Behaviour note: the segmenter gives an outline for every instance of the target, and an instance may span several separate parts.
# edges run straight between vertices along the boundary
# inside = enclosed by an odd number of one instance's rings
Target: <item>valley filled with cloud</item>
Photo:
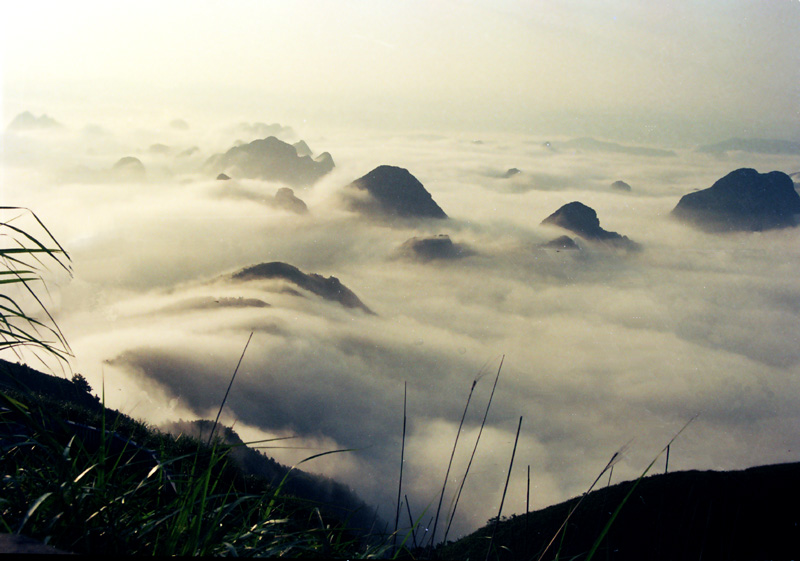
[[[487,423],[450,537],[470,531],[496,515],[519,417],[524,419],[506,512],[525,511],[526,465],[531,467],[531,507],[540,508],[583,492],[619,448],[628,445],[613,480],[636,477],[682,425],[695,415],[699,417],[671,448],[670,469],[731,469],[794,460],[798,446],[800,354],[796,331],[800,314],[800,230],[794,227],[750,232],[705,232],[670,216],[679,199],[741,168],[794,173],[800,165],[797,154],[765,154],[737,149],[709,155],[689,143],[652,151],[561,138],[506,134],[358,134],[337,130],[271,128],[287,146],[305,141],[311,162],[325,151],[336,165],[325,174],[292,184],[291,198],[303,201],[308,212],[274,203],[288,182],[242,171],[243,162],[222,165],[218,154],[261,138],[255,125],[220,124],[218,128],[197,130],[187,117],[180,128],[163,123],[131,131],[92,125],[7,129],[4,136],[4,200],[32,208],[73,258],[74,279],[53,274],[47,303],[73,348],[74,366],[112,407],[154,424],[214,416],[250,332],[252,337],[221,418],[247,440],[294,435],[288,447],[263,450],[287,465],[324,450],[351,449],[303,465],[345,483],[387,520],[394,514],[401,445],[404,383],[409,390],[404,492],[415,515],[433,514],[459,421],[473,381],[477,380],[444,503],[456,492],[483,417],[501,357],[505,357]],[[349,184],[382,165],[406,169],[447,216],[392,215],[352,202],[372,195]],[[588,238],[542,220],[575,200],[595,210],[601,230],[626,236],[635,246]],[[134,170],[114,165],[124,158],[135,158]],[[567,235],[569,246],[547,243]],[[624,180],[630,192],[612,185]]]

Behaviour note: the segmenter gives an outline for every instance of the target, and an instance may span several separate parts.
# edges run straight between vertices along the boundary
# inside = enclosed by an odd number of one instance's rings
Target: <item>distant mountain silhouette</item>
[[[602,242],[621,249],[636,250],[641,247],[626,237],[615,232],[607,231],[600,227],[600,223],[595,210],[577,201],[566,204],[542,221],[541,225],[555,225],[573,232],[586,240]]]
[[[224,173],[220,173],[216,178],[217,180],[226,181],[232,179],[228,175]]]
[[[474,252],[462,244],[455,244],[448,235],[438,235],[430,237],[415,237],[408,240],[401,245],[398,252],[405,257],[424,262],[435,260],[449,260],[462,258],[473,254]]]
[[[188,130],[190,127],[188,123],[184,120],[179,118],[170,121],[169,126],[174,129],[179,130]]]
[[[406,218],[448,218],[424,187],[408,170],[394,166],[382,165],[349,184],[345,190],[351,208],[369,215]]]
[[[619,180],[612,183],[611,186],[612,189],[622,191],[629,192],[633,191],[630,185],[623,181]]]
[[[568,236],[562,235],[548,242],[541,244],[539,247],[546,249],[554,249],[558,251],[563,250],[579,250],[580,248],[574,240]]]
[[[294,187],[303,187],[312,185],[333,169],[334,163],[329,153],[323,153],[315,160],[308,156],[298,156],[296,148],[272,136],[230,148],[226,153],[214,155],[206,161],[205,168],[212,173],[227,173],[235,177],[278,181]]]
[[[777,171],[761,174],[753,169],[744,168],[733,171],[717,181],[709,188],[684,195],[672,212],[672,216],[703,230],[712,232],[727,231],[756,231],[797,226],[797,215],[800,211],[800,198],[790,177],[784,173]]]
[[[120,179],[137,180],[144,179],[146,174],[146,170],[144,165],[138,158],[129,156],[122,158],[115,163],[112,168],[112,172],[116,177]]]
[[[800,142],[796,142],[776,139],[755,139],[733,138],[718,143],[699,146],[695,151],[704,153],[721,154],[730,151],[740,151],[752,153],[773,154],[785,154],[800,155]]]
[[[148,149],[148,153],[153,154],[161,155],[165,155],[169,154],[174,151],[172,147],[159,143],[151,145]]]
[[[587,137],[575,139],[562,143],[561,148],[565,148],[583,151],[593,151],[619,153],[639,156],[660,157],[672,157],[677,156],[675,152],[671,150],[656,149],[647,147],[627,146],[611,142],[601,141]]]
[[[277,123],[268,124],[263,122],[257,122],[251,123],[241,122],[236,128],[237,131],[245,133],[250,137],[263,138],[273,136],[287,138],[291,138],[295,137],[295,131],[290,127],[281,125]]]
[[[196,153],[199,152],[199,148],[196,146],[191,146],[178,154],[177,157],[181,158],[185,158],[191,156]]]
[[[312,156],[313,152],[305,141],[301,140],[293,144],[298,156]]]
[[[34,116],[31,112],[25,111],[14,118],[7,127],[7,131],[23,131],[60,128],[63,126],[54,119],[44,114],[38,117]]]
[[[374,314],[355,294],[340,282],[337,278],[332,276],[327,278],[317,274],[307,274],[292,265],[282,262],[269,262],[245,268],[233,274],[231,278],[238,281],[248,281],[264,279],[281,279],[292,283],[301,288],[328,300],[337,302],[346,307],[360,309],[369,314]]]

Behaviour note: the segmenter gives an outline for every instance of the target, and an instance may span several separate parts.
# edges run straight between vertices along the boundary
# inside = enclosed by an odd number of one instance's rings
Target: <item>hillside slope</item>
[[[606,560],[716,560],[797,559],[800,546],[800,463],[788,463],[728,472],[690,471],[651,476],[643,479],[623,507],[594,558]],[[575,499],[532,513],[504,519],[498,526],[492,560],[538,559],[579,499]],[[616,508],[624,499],[634,482],[624,482],[590,493],[569,520],[562,545],[557,538],[544,558],[555,559],[557,550],[559,559],[584,559]],[[436,556],[445,559],[485,559],[492,523],[474,533],[440,548]]]

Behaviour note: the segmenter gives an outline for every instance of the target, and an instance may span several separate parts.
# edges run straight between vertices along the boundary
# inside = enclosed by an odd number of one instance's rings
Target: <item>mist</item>
[[[531,467],[533,509],[583,493],[614,453],[627,444],[613,479],[635,478],[688,419],[699,416],[671,449],[670,470],[740,468],[795,459],[800,392],[794,383],[800,359],[795,331],[800,311],[798,229],[711,235],[672,220],[668,215],[682,194],[707,187],[734,168],[796,172],[797,156],[732,152],[722,156],[699,153],[689,146],[675,146],[667,157],[576,149],[564,138],[525,135],[387,134],[331,130],[305,139],[315,155],[329,150],[337,167],[313,186],[294,190],[310,211],[301,215],[267,204],[281,183],[250,179],[217,180],[202,167],[209,156],[255,138],[259,129],[233,122],[200,132],[167,126],[129,130],[70,128],[4,133],[4,200],[32,208],[72,256],[74,279],[53,276],[49,306],[73,348],[72,370],[82,373],[109,406],[154,424],[213,417],[249,334],[253,335],[221,419],[249,441],[278,436],[298,436],[296,448],[265,451],[288,465],[320,451],[347,449],[303,466],[343,482],[387,517],[394,512],[398,477],[404,384],[408,389],[408,424],[404,488],[416,517],[436,501],[470,387],[477,380],[446,494],[449,501],[466,466],[502,356],[504,361],[487,423],[450,537],[475,529],[496,513],[519,416],[524,420],[505,513],[524,510],[526,466]],[[380,164],[403,166],[419,179],[450,218],[443,220],[388,221],[354,212],[343,203],[344,187]],[[578,200],[596,210],[602,227],[625,235],[643,247],[639,252],[621,251],[576,239],[581,249],[558,251],[541,246],[567,231],[539,223],[565,203]],[[245,267],[273,261],[287,262],[307,274],[336,277],[375,314],[347,307],[281,279],[234,280],[232,274]],[[400,249],[410,238],[445,235],[470,251],[455,259],[417,259]],[[113,165],[122,157],[137,157],[145,174],[120,177]],[[631,185],[630,193],[611,188],[618,179]],[[296,142],[303,134],[285,129],[286,141]]]

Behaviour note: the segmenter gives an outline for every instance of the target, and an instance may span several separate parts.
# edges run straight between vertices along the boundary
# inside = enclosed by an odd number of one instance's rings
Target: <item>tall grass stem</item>
[[[496,376],[483,418],[479,430],[468,464],[458,490],[454,503],[453,509],[450,516],[443,540],[446,544],[447,539],[456,511],[460,497],[462,492],[471,466],[474,459],[481,436],[485,425],[502,368],[505,356],[503,355],[500,362]]]
[[[446,472],[441,492],[430,540],[429,544],[433,546],[442,504],[449,475],[452,465],[459,438],[474,390],[477,383],[477,378],[472,383],[471,387],[460,422]]]
[[[407,421],[407,382],[404,382],[403,422],[401,446],[401,452],[399,478],[398,486],[397,501],[396,514],[393,537],[394,535],[393,542],[396,545],[397,532],[399,523],[402,485],[404,458],[404,452]]]
[[[507,474],[507,478],[505,484],[497,517],[494,525],[487,552],[486,560],[488,561],[492,550],[492,546],[495,538],[497,528],[499,524],[505,499],[507,493],[507,489],[509,484],[520,432],[523,418],[521,415],[519,422],[511,458]]]
[[[221,414],[235,378],[244,356],[251,340],[254,332],[251,332],[249,337],[234,371],[222,401],[216,417],[209,435],[208,444],[210,447],[213,436]]]

